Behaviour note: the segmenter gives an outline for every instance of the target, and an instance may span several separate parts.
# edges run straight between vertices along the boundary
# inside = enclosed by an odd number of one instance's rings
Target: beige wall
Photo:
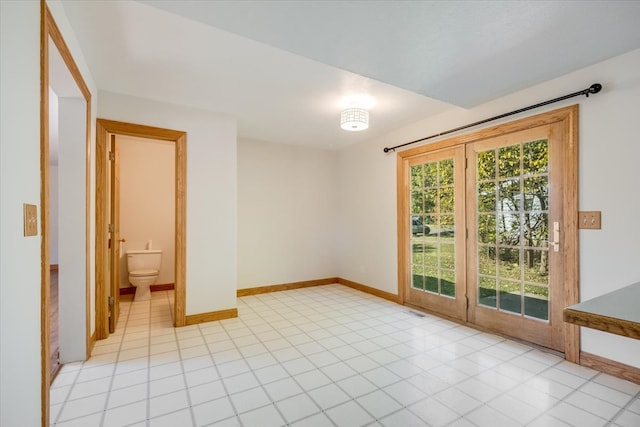
[[[172,142],[124,136],[118,136],[116,140],[120,150],[120,237],[126,239],[121,248],[120,279],[120,287],[129,287],[127,268],[126,250],[146,249],[148,241],[152,240],[152,249],[162,249],[162,262],[157,284],[174,283],[175,211],[175,144]]]
[[[58,250],[58,232],[59,228],[58,219],[58,160],[56,155],[55,162],[50,153],[49,164],[49,216],[50,264],[54,265],[59,263]],[[55,139],[57,146],[58,134],[58,97],[50,86],[49,89],[49,131],[50,151],[52,141]]]
[[[238,148],[238,289],[335,277],[335,269],[333,231],[335,222],[336,202],[336,152],[250,140],[239,140]]]
[[[50,246],[50,264],[55,265],[59,263],[58,248],[58,229],[59,231],[58,221],[58,165],[49,164],[49,189],[50,195],[49,214],[50,226],[49,230]]]

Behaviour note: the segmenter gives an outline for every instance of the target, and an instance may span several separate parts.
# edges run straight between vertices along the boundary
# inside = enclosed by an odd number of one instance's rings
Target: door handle
[[[559,252],[560,246],[560,233],[559,222],[555,221],[557,222],[553,222],[553,240],[551,243],[553,247],[554,252]]]
[[[119,242],[123,243],[127,241],[126,240],[125,238],[121,238],[120,240],[119,238]]]

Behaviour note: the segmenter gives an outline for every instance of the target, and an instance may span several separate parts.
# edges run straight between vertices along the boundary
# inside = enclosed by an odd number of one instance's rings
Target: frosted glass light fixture
[[[362,108],[348,108],[343,110],[341,114],[341,128],[348,131],[359,131],[366,130],[369,126],[369,112]]]

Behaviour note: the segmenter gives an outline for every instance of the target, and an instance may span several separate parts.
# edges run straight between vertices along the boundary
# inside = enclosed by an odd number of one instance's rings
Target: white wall
[[[98,117],[114,120],[173,129],[187,132],[187,217],[186,314],[189,315],[236,308],[237,268],[237,183],[236,122],[234,118],[218,113],[101,91]]]
[[[50,194],[49,207],[50,211],[49,213],[50,227],[49,231],[50,241],[50,264],[54,265],[59,264],[58,247],[58,234],[59,229],[58,222],[58,187],[58,165],[49,164],[49,188]]]
[[[603,93],[581,103],[580,122],[580,154],[579,197],[581,210],[602,210],[602,231],[580,230],[580,259],[581,299],[585,300],[622,287],[640,281],[640,222],[640,191],[638,187],[638,161],[640,157],[640,138],[638,134],[638,126],[640,95],[640,49],[577,73],[576,77],[597,79],[604,85]],[[621,337],[587,328],[582,328],[582,350],[634,366],[640,367],[640,341]]]
[[[121,246],[120,287],[129,287],[126,250],[146,249],[148,241],[152,240],[152,249],[162,249],[162,262],[156,284],[174,284],[175,232],[175,143],[166,141],[122,136],[116,136],[120,154],[120,237],[127,239]]]
[[[40,7],[38,1],[1,1],[0,6],[0,94],[0,204],[2,211],[0,218],[0,356],[0,426],[39,425],[41,416],[40,295],[40,237],[24,237],[22,230],[22,203],[36,204],[40,215]],[[50,2],[51,11],[90,90],[95,93],[91,77],[59,3]]]
[[[65,98],[59,97],[59,165],[58,169],[59,225],[59,237],[58,241],[59,259],[58,287],[59,303],[59,327],[60,359],[62,363],[85,360],[88,356],[86,352],[87,345],[86,328],[86,300],[87,296],[86,283],[86,158],[85,150],[86,140],[86,101],[81,98]]]
[[[383,154],[382,148],[413,140],[471,122],[586,88],[596,81],[604,85],[603,91],[588,98],[574,98],[527,114],[533,114],[580,103],[579,205],[581,210],[602,210],[602,230],[580,230],[580,292],[583,300],[620,288],[640,280],[640,271],[637,265],[640,258],[640,198],[637,186],[637,162],[640,157],[640,143],[637,130],[638,106],[640,99],[640,49],[632,52],[469,110],[456,110],[412,124],[380,138],[347,148],[339,152],[338,179],[339,215],[336,239],[338,275],[392,293],[397,293],[396,180],[396,154]],[[582,350],[640,368],[640,342],[583,328]]]
[[[239,140],[238,148],[238,288],[245,288],[335,277],[333,229],[335,222],[336,203],[335,190],[337,183],[335,176],[336,164],[336,152],[270,143],[262,141]]]
[[[53,143],[57,151],[58,131],[58,97],[50,86],[49,91],[49,135],[50,147],[49,170],[49,216],[50,260],[50,264],[54,265],[58,263],[58,231],[59,229],[58,222],[58,158],[51,155]]]
[[[38,2],[13,2],[1,1],[0,6],[0,154],[0,205],[2,209],[0,219],[0,349],[0,426],[25,425],[35,426],[40,424],[40,245],[41,237],[23,237],[22,203],[36,204],[40,215],[40,91],[40,46],[39,33],[40,15]]]

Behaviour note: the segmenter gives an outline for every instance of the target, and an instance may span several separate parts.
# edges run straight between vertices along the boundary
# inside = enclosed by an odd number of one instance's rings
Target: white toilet
[[[130,284],[136,287],[134,301],[144,301],[151,299],[150,290],[150,285],[155,283],[159,274],[162,256],[162,250],[157,250],[131,250],[127,251],[127,255],[128,277]]]

